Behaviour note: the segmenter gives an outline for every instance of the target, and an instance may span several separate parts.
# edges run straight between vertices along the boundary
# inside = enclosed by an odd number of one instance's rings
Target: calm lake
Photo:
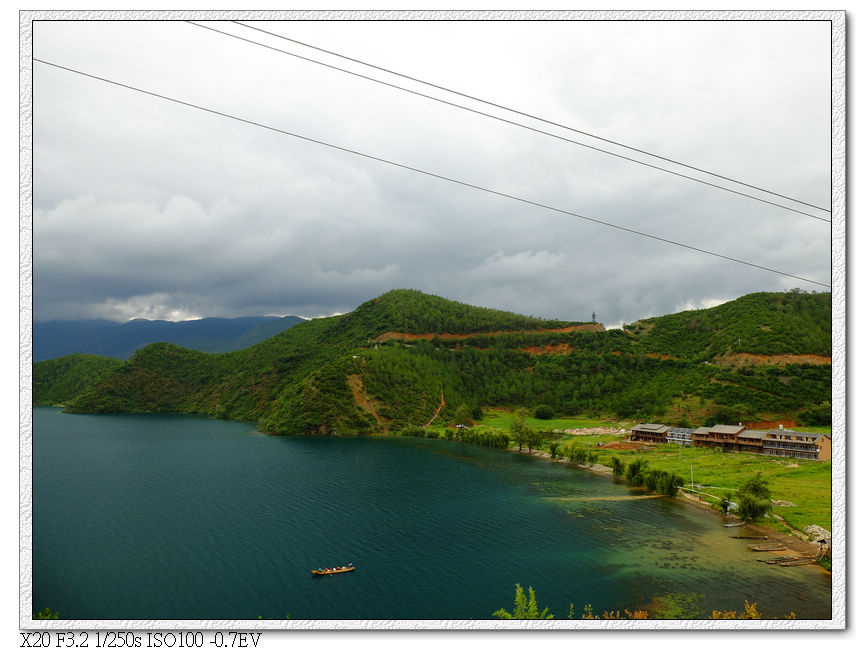
[[[745,600],[755,601],[767,617],[782,617],[793,610],[799,619],[831,618],[830,576],[815,566],[785,567],[766,565],[715,518],[668,498],[639,498],[646,494],[607,478],[507,452],[445,441],[397,438],[280,438],[258,433],[254,424],[169,415],[71,416],[51,407],[34,409],[33,540],[34,606],[51,608],[67,619],[259,619],[416,619],[488,619],[500,606],[512,609],[515,583],[534,587],[540,604],[562,619],[573,602],[578,616],[587,603],[596,611],[645,608],[657,599],[675,599],[688,610],[705,616],[713,609],[742,609]],[[337,576],[313,577],[309,570],[352,561],[358,570]]]

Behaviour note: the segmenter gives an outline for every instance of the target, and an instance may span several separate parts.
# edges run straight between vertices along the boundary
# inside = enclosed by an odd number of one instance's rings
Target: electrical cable
[[[123,88],[254,126],[262,128],[365,158],[492,194],[620,230],[748,266],[829,288],[831,285],[728,256],[612,223],[590,217],[513,195],[508,194],[428,171],[309,137],[188,102],[147,90],[34,57],[34,61],[59,69]]]
[[[658,159],[753,189],[819,210],[831,213],[831,209],[815,205],[798,199],[669,158],[613,140],[490,101],[386,68],[344,55],[238,21],[230,21],[235,24],[309,48],[447,92],[580,134]],[[281,52],[314,63],[328,67],[444,103],[459,108],[470,111],[601,152],[727,191],[758,200],[814,218],[829,222],[825,219],[722,186],[711,183],[602,149],[485,113],[376,79],[260,43],[190,21],[185,21],[191,24]]]

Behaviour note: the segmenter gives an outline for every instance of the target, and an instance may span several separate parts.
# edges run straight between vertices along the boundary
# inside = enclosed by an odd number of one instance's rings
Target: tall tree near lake
[[[529,438],[531,430],[527,422],[528,412],[525,408],[521,407],[514,410],[511,421],[510,430],[521,451],[523,445],[529,444]]]
[[[766,515],[772,508],[771,494],[768,485],[768,481],[758,472],[744,483],[739,489],[738,502],[738,511],[741,517],[747,521],[754,521]]]
[[[467,404],[461,404],[456,411],[454,422],[456,425],[471,426],[473,423],[471,410]]]
[[[543,439],[542,434],[536,430],[530,429],[528,433],[527,440],[527,444],[530,454],[532,451],[532,449],[538,449],[542,445]]]

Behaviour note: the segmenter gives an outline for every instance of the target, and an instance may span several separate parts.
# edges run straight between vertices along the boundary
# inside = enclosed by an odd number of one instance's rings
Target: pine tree
[[[510,620],[523,619],[541,619],[546,620],[555,618],[552,614],[549,614],[549,608],[539,611],[534,590],[530,586],[528,598],[520,584],[516,583],[514,607],[513,612],[509,612],[502,608],[492,613],[497,618]]]

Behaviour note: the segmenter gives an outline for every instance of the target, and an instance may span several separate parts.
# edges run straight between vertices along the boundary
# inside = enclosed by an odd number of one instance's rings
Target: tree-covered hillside
[[[86,354],[73,354],[58,359],[46,360],[33,365],[33,405],[40,406],[62,404],[103,380],[122,365],[122,361],[112,358]]]
[[[546,328],[553,328],[579,324],[555,320],[546,320],[493,309],[473,306],[422,293],[416,290],[399,289],[391,291],[362,304],[346,317],[345,328],[371,338],[388,331],[394,331],[406,333],[463,334],[484,332],[528,330]]]
[[[687,358],[701,358],[708,360],[718,356],[740,353],[763,354],[806,354],[831,355],[831,294],[793,290],[785,293],[753,293],[710,309],[696,310],[642,320],[624,327],[639,340],[641,349],[648,351]]]
[[[829,302],[826,294],[753,294],[712,309],[649,319],[619,331],[543,331],[575,325],[468,306],[414,291],[398,290],[365,303],[349,314],[305,322],[249,349],[218,355],[200,353],[167,344],[150,345],[93,385],[62,400],[69,410],[80,412],[169,411],[257,421],[265,431],[284,434],[362,433],[425,425],[435,415],[450,422],[461,403],[471,407],[548,405],[559,414],[604,414],[698,424],[708,421],[795,418],[820,411],[830,399],[831,369],[828,363],[792,363],[770,358],[733,364],[724,361],[724,355],[745,351],[754,355],[823,354],[829,347]],[[461,338],[402,339],[378,340],[385,331],[413,334],[462,334]]]

